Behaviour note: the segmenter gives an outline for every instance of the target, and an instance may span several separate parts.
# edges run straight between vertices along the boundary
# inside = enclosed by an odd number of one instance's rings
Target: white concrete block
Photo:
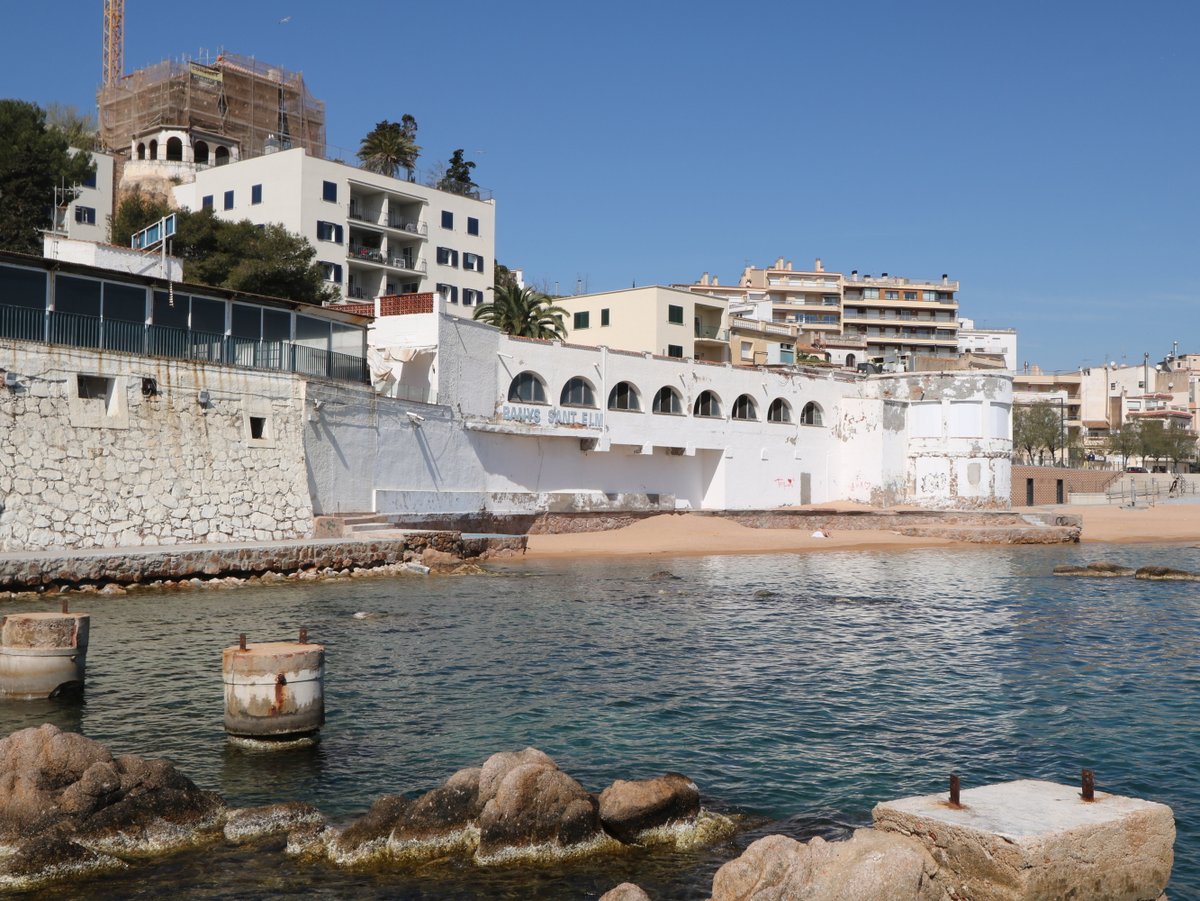
[[[1096,791],[1093,803],[1081,800],[1079,787],[1034,780],[1023,780],[963,790],[959,809],[949,805],[947,794],[928,795],[880,803],[872,811],[876,829],[907,834],[925,845],[940,868],[939,878],[952,896],[981,901],[1029,901],[1054,898],[1102,898],[1117,901],[1155,901],[1165,888],[1172,868],[1175,827],[1171,809],[1167,805]]]

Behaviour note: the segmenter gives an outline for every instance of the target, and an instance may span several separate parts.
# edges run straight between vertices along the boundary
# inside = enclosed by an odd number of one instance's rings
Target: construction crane
[[[123,77],[124,12],[125,0],[104,0],[104,26],[102,64],[102,85],[106,86],[115,84]]]

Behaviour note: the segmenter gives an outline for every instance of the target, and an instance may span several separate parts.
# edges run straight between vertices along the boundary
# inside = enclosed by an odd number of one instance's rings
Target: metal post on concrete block
[[[239,644],[225,649],[222,662],[225,702],[224,726],[230,736],[258,747],[293,747],[299,744],[313,744],[325,720],[323,686],[325,662],[323,645],[308,643],[307,630],[302,630],[300,642],[247,643],[244,634],[239,637]]]

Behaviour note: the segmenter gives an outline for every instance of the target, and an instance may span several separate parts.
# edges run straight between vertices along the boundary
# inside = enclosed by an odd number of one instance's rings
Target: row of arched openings
[[[529,370],[518,374],[509,385],[508,400],[515,403],[536,404],[549,404],[546,382],[537,374]],[[588,379],[575,375],[565,383],[559,395],[559,406],[598,409],[595,387]],[[638,388],[629,381],[620,381],[610,390],[607,401],[607,410],[622,412],[643,412],[642,395]],[[655,394],[651,406],[652,414],[685,415],[682,394],[672,386],[662,386]],[[720,419],[725,417],[723,404],[717,393],[708,388],[698,395],[692,407],[692,416]],[[730,413],[732,420],[760,421],[759,403],[750,394],[741,394],[734,400]],[[794,422],[792,407],[786,399],[780,397],[771,401],[766,410],[766,422],[789,423]],[[802,425],[823,426],[823,411],[819,404],[809,401],[802,409],[799,420]]]
[[[193,161],[197,164],[205,165],[211,162],[218,166],[227,164],[231,158],[228,147],[218,146],[211,153],[207,142],[200,140],[193,144]],[[164,154],[161,158],[167,161],[183,161],[183,141],[178,137],[172,137],[167,139],[163,148]],[[137,160],[159,160],[160,145],[156,138],[147,142],[140,142],[137,146]]]

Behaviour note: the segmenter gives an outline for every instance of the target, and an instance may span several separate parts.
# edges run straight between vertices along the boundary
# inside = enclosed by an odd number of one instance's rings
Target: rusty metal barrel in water
[[[6,615],[0,622],[0,697],[19,699],[44,699],[80,692],[84,685],[90,622],[90,615],[85,613],[66,613],[38,612]]]
[[[315,735],[325,721],[323,690],[324,666],[324,646],[306,642],[272,642],[248,644],[242,642],[223,651],[223,672],[225,707],[224,723],[227,733],[235,737],[268,741],[283,741]]]

